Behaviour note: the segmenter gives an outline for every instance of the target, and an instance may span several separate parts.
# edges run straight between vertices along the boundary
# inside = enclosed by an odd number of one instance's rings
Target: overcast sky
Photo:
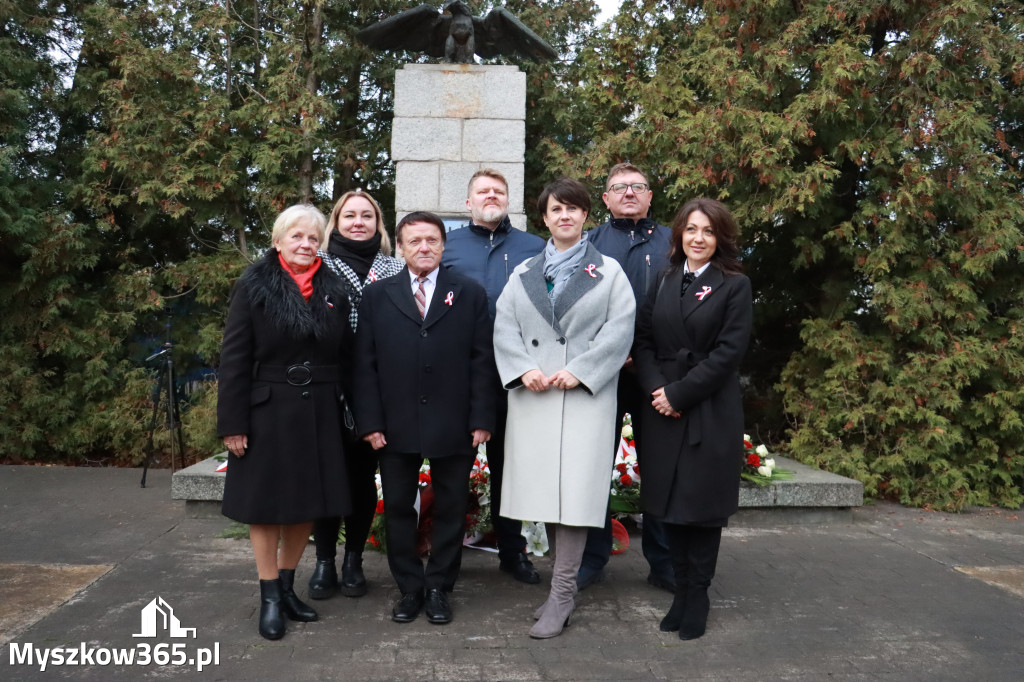
[[[620,4],[620,0],[596,0],[596,1],[600,9],[596,22],[600,23],[608,19],[616,13]]]

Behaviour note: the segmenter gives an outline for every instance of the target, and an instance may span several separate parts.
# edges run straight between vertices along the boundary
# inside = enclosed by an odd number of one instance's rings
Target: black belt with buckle
[[[285,366],[276,366],[259,364],[254,368],[253,379],[257,381],[263,381],[277,383],[285,383],[295,386],[303,386],[313,383],[335,383],[341,380],[341,370],[339,365],[311,365],[307,363]]]

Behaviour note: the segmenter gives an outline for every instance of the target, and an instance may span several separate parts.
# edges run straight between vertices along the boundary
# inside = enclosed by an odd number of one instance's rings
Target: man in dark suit
[[[359,435],[380,451],[380,466],[386,519],[389,567],[403,595],[393,608],[393,621],[410,623],[425,606],[430,623],[447,624],[453,617],[447,594],[453,590],[460,566],[468,497],[468,481],[478,445],[489,440],[494,427],[494,369],[491,322],[484,288],[475,282],[440,266],[445,240],[444,223],[429,212],[414,212],[404,217],[396,226],[396,238],[407,264],[401,273],[369,285],[364,291],[356,340],[353,405]],[[416,550],[417,513],[415,506],[420,467],[424,458],[430,461],[434,503],[430,556],[425,567]]]

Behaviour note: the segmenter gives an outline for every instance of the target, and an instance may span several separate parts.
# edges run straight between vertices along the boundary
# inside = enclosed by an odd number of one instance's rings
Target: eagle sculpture
[[[432,57],[444,57],[448,63],[473,63],[474,53],[483,58],[491,58],[501,55],[518,55],[536,60],[554,60],[558,56],[552,47],[511,13],[500,7],[493,8],[485,17],[474,17],[466,4],[460,0],[449,0],[440,14],[432,5],[423,4],[368,26],[357,33],[359,40],[370,47],[387,50],[405,50],[423,52]]]

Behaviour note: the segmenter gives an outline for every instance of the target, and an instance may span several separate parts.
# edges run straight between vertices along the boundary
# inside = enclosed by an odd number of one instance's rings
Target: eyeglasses
[[[647,192],[651,187],[645,183],[633,183],[629,184],[623,183],[617,183],[610,186],[608,189],[616,194],[624,194],[627,188],[631,188],[635,194],[641,194]]]

